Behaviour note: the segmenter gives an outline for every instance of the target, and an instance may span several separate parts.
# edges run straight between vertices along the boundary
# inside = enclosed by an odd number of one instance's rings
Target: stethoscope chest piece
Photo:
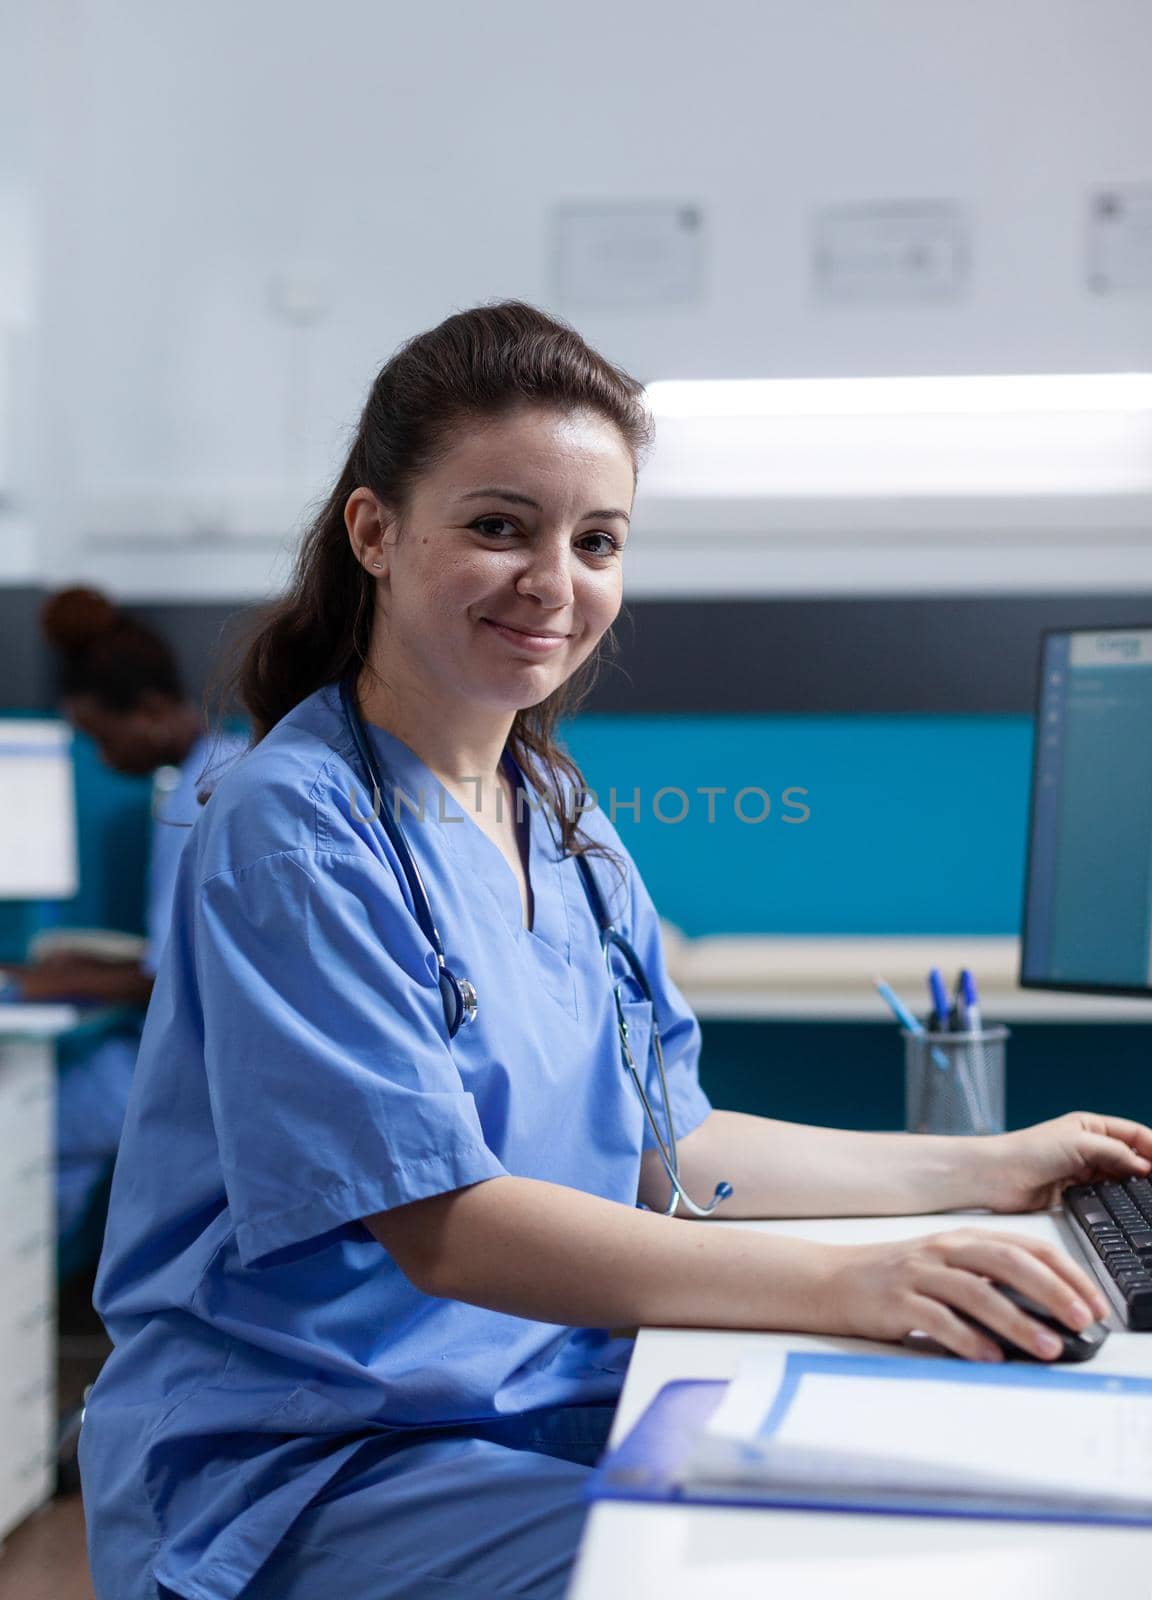
[[[444,1008],[445,1022],[450,1039],[454,1037],[461,1028],[475,1021],[478,1011],[478,1000],[476,988],[468,978],[459,978],[441,961],[439,972],[439,986]]]
[[[476,1019],[478,1012],[478,999],[475,987],[469,979],[462,978],[457,980],[462,1004],[461,1026],[473,1023]]]

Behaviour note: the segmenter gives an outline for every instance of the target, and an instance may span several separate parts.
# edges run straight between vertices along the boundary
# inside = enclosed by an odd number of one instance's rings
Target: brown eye
[[[491,515],[476,519],[470,526],[491,538],[503,538],[508,536],[500,530],[505,529],[515,533],[515,526],[506,517]]]

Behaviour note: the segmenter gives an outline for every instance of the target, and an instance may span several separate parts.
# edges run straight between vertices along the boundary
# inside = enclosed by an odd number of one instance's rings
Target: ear
[[[358,561],[373,579],[382,580],[388,576],[389,564],[388,559],[394,532],[392,514],[370,489],[361,487],[353,491],[345,504],[344,519],[352,550]]]

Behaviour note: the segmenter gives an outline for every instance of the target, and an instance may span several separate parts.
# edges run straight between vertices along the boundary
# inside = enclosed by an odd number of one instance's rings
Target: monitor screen
[[[1030,830],[1020,982],[1026,986],[1137,994],[1152,994],[1152,628],[1055,631],[1044,636],[1038,686]]]
[[[72,897],[78,890],[77,837],[70,727],[59,721],[27,719],[0,719],[0,900],[19,900]]]

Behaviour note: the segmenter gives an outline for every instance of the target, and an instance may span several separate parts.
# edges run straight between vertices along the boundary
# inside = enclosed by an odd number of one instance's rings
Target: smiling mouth
[[[525,628],[502,622],[496,619],[484,618],[483,620],[493,626],[512,633],[535,639],[559,640],[569,637],[568,633]]]
[[[565,632],[542,632],[518,627],[485,617],[480,619],[498,634],[514,644],[541,652],[554,650],[571,636]]]

